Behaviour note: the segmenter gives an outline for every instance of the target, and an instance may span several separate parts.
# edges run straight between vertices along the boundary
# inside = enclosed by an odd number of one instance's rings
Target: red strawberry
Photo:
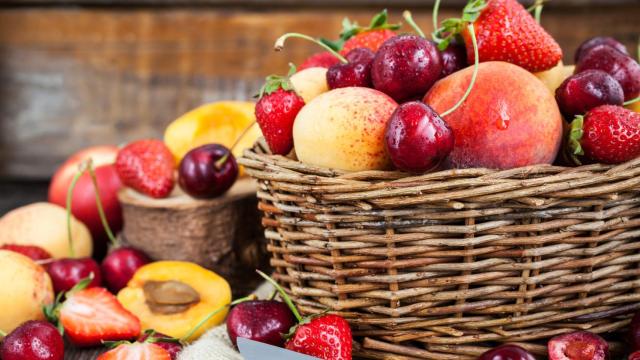
[[[575,155],[585,155],[589,160],[610,164],[616,164],[628,161],[640,156],[640,114],[622,107],[613,105],[602,105],[591,110],[584,116],[578,116],[573,120],[569,143]]]
[[[171,360],[170,354],[163,348],[153,343],[143,343],[138,342],[134,343],[124,343],[105,353],[99,356],[96,360]]]
[[[304,101],[294,90],[289,80],[289,76],[296,71],[293,66],[288,76],[284,77],[278,76],[271,76],[267,77],[266,82],[260,93],[260,98],[255,107],[255,111],[256,119],[267,142],[272,153],[282,155],[288,154],[293,149],[293,124],[296,116],[300,110],[304,105]]]
[[[444,26],[439,30],[438,35],[447,35],[444,39],[439,40],[439,48],[443,50],[456,34],[461,33],[464,39],[467,51],[467,59],[470,64],[474,62],[474,55],[472,38],[467,26],[468,22],[473,22],[477,41],[480,62],[493,61],[503,61],[512,63],[522,67],[532,72],[536,72],[549,69],[556,65],[562,58],[562,50],[558,44],[517,0],[473,0],[464,8],[462,19],[449,19],[443,22]]]
[[[390,38],[396,36],[396,32],[388,29],[380,29],[376,30],[371,30],[359,33],[345,42],[342,49],[340,53],[344,55],[350,51],[356,48],[367,48],[375,52],[376,52],[383,42],[384,42]]]
[[[629,355],[628,360],[640,360],[640,351],[636,351]]]
[[[351,359],[352,347],[352,339],[351,330],[346,320],[339,316],[331,314],[313,318],[306,323],[304,321],[298,325],[292,338],[286,343],[285,347],[290,350],[327,360],[347,360]]]
[[[0,246],[0,250],[6,250],[16,252],[26,256],[30,258],[35,261],[42,260],[46,260],[52,258],[51,254],[42,248],[38,246],[27,245],[9,244],[4,245]]]
[[[300,71],[309,68],[313,67],[317,67],[328,68],[338,63],[340,60],[328,51],[316,53],[310,56],[299,66],[297,70]]]
[[[155,198],[163,198],[168,196],[171,192],[175,184],[174,179],[175,160],[173,155],[164,143],[159,140],[150,139],[146,140],[140,140],[130,143],[119,151],[115,163],[117,173],[124,184],[138,191]]]
[[[140,335],[141,325],[139,319],[123,307],[118,301],[114,295],[104,288],[85,288],[91,279],[87,278],[80,283],[70,291],[66,293],[66,300],[60,304],[58,302],[45,308],[45,313],[50,321],[58,323],[73,344],[77,346],[92,346],[99,345],[104,341],[116,341],[133,339]]]

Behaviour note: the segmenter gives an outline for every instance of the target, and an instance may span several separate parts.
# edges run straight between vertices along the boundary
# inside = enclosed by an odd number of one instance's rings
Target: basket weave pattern
[[[545,347],[534,342],[570,331],[585,330],[597,333],[612,332],[627,327],[632,313],[640,307],[640,206],[640,159],[616,166],[597,164],[571,168],[543,165],[500,171],[485,169],[450,170],[410,177],[400,172],[373,171],[350,173],[313,167],[284,157],[269,155],[261,143],[238,160],[259,183],[258,196],[275,278],[290,292],[303,313],[318,313],[328,308],[349,319],[356,338],[362,341],[355,354],[369,358],[473,359],[496,342],[516,342],[536,353],[545,353]]]

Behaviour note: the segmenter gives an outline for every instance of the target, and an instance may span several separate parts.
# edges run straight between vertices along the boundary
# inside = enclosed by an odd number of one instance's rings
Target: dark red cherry
[[[441,57],[437,48],[434,43],[419,36],[411,35],[399,35],[386,40],[378,50],[372,64],[372,79],[374,87],[388,95],[398,102],[418,97],[422,97],[440,77],[442,70]]]
[[[622,53],[607,45],[597,45],[584,54],[576,64],[575,73],[579,73],[589,69],[601,70],[607,73],[619,82],[624,91],[625,101],[635,98],[640,94],[640,65],[631,57]]]
[[[441,77],[445,77],[464,68],[468,66],[466,49],[464,45],[452,42],[445,50],[441,51],[442,66],[442,70]]]
[[[511,344],[504,344],[488,351],[482,354],[477,360],[536,360],[536,358],[530,353],[521,347]]]
[[[629,327],[629,341],[632,347],[632,350],[636,351],[640,351],[640,312],[638,312],[633,317]]]
[[[291,327],[295,325],[296,320],[293,314],[286,304],[282,302],[273,300],[253,300],[240,303],[231,309],[226,320],[227,329],[230,339],[235,346],[238,337],[243,337],[260,342],[282,347],[286,341],[282,335],[288,333]]]
[[[67,258],[55,260],[47,265],[46,269],[51,278],[55,293],[71,290],[77,283],[93,274],[93,279],[87,287],[97,287],[101,286],[102,282],[101,270],[97,262],[91,258]]]
[[[348,52],[345,57],[349,63],[338,63],[328,68],[326,76],[328,85],[330,89],[355,86],[362,87],[372,87],[371,76],[371,65],[375,54],[370,49],[364,48],[355,48]]]
[[[5,360],[64,360],[64,341],[58,329],[49,323],[44,321],[27,321],[15,329],[5,337],[0,346],[0,359]]]
[[[178,355],[182,351],[182,347],[181,343],[174,341],[169,341],[174,339],[167,335],[157,332],[153,332],[153,343],[161,347],[166,350],[169,354],[172,360],[176,360]],[[148,339],[151,334],[150,332],[146,331],[138,338],[137,342],[144,342]],[[163,339],[168,339],[164,342]]]
[[[640,351],[636,351],[629,355],[628,360],[640,360]]]
[[[108,254],[101,263],[101,270],[105,283],[110,291],[115,294],[125,287],[136,271],[138,269],[151,261],[147,255],[141,251],[130,247],[119,247]]]
[[[607,360],[609,353],[609,347],[607,342],[598,335],[584,331],[578,331],[561,335],[552,338],[547,344],[548,350],[549,360]]]
[[[234,183],[238,175],[238,166],[234,156],[227,148],[222,145],[216,144],[207,144],[193,149],[186,154],[182,160],[179,167],[179,185],[186,193],[195,198],[214,198],[226,192]]]
[[[611,104],[612,105],[622,105],[624,100],[624,92],[618,81],[604,71],[598,70],[586,70],[567,78],[556,90],[555,97],[562,112],[570,119],[577,115],[584,114],[591,109],[601,105]]]
[[[578,48],[575,53],[574,58],[574,62],[577,63],[588,51],[596,46],[601,45],[606,45],[611,47],[627,55],[628,53],[626,46],[615,39],[611,37],[598,36],[589,39],[583,42]]]
[[[385,135],[385,142],[387,151],[396,168],[403,171],[415,173],[422,173],[436,168],[449,154],[453,148],[454,142],[454,136],[452,131],[443,119],[429,106],[419,101],[414,101],[402,104],[394,111],[388,123]]]

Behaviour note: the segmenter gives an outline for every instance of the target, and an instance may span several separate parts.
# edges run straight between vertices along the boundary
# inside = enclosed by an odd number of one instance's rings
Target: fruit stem
[[[471,91],[474,86],[477,76],[479,67],[479,57],[477,41],[476,37],[473,23],[468,24],[468,28],[472,41],[474,53],[474,67],[470,83],[466,91],[463,96],[453,107],[446,111],[441,114],[441,117],[444,117],[452,113],[462,105],[469,95]]]
[[[434,6],[432,12],[432,18],[434,33],[432,33],[432,37],[434,36],[435,32],[439,27],[438,18],[440,3],[441,0],[435,0]]]
[[[221,169],[222,167],[228,159],[231,154],[231,150],[227,150],[228,152],[215,162],[215,165],[216,169]]]
[[[341,55],[333,49],[327,45],[316,39],[304,34],[298,33],[286,33],[277,39],[274,45],[274,50],[279,51],[283,49],[285,40],[291,37],[304,39],[313,42],[322,47],[333,55],[343,63],[348,63],[347,59]]]
[[[406,21],[411,27],[420,37],[425,38],[425,34],[421,29],[415,22],[412,17],[412,15],[410,11],[406,10],[403,13],[403,17]]]
[[[258,297],[254,294],[251,294],[245,297],[237,299],[217,309],[210,313],[204,318],[193,328],[186,335],[179,339],[180,343],[186,344],[188,341],[195,333],[200,328],[214,316],[226,308],[234,306],[238,304],[247,301],[254,300]]]
[[[637,97],[628,101],[624,102],[623,105],[626,106],[634,103],[640,101],[640,96],[638,97]]]
[[[95,193],[96,203],[100,219],[104,229],[110,241],[112,247],[116,247],[119,245],[118,242],[109,226],[104,210],[100,196],[99,192],[99,188],[96,175],[93,166],[92,160],[90,158],[88,161],[88,170],[94,187]]]
[[[72,204],[73,192],[75,188],[77,183],[86,170],[86,162],[83,162],[78,165],[78,170],[74,176],[67,191],[66,206],[67,235],[68,237],[69,253],[70,257],[75,258],[75,252],[73,243],[72,226]]]
[[[257,122],[257,121],[254,120],[251,124],[248,125],[236,139],[229,150],[232,152],[240,142],[241,140]]]
[[[270,277],[261,271],[260,270],[256,270],[257,273],[266,280],[273,285],[280,294],[283,300],[288,306],[296,318],[298,322],[301,322],[303,319],[299,312],[293,303],[291,299],[286,293],[282,287]]]
[[[3,338],[7,336],[7,333],[3,332],[5,331],[0,330],[0,338]]]

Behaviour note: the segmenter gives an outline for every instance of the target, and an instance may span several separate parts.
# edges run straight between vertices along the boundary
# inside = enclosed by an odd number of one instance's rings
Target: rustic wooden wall
[[[119,143],[142,137],[161,136],[165,125],[184,112],[202,103],[222,99],[246,99],[255,93],[266,74],[284,72],[288,61],[298,62],[317,48],[303,41],[292,40],[283,53],[274,53],[271,48],[273,41],[283,32],[296,31],[332,38],[339,29],[342,18],[348,15],[364,23],[378,9],[367,5],[386,3],[394,5],[394,19],[398,20],[402,5],[416,4],[414,14],[425,30],[431,30],[428,3],[421,1],[306,1],[301,8],[294,7],[295,1],[248,0],[236,7],[232,1],[212,0],[190,1],[160,1],[161,6],[151,6],[152,1],[141,0],[134,2],[87,0],[78,2],[33,0],[0,2],[0,178],[46,179],[64,158],[81,147],[103,143]],[[544,9],[543,23],[566,50],[566,60],[571,59],[575,48],[584,38],[596,35],[613,35],[634,48],[640,31],[640,2],[636,0],[611,2],[595,1],[596,5],[584,6],[585,0],[567,1],[555,0]],[[458,9],[446,8],[442,17],[455,14]],[[332,7],[351,3],[351,7]]]

